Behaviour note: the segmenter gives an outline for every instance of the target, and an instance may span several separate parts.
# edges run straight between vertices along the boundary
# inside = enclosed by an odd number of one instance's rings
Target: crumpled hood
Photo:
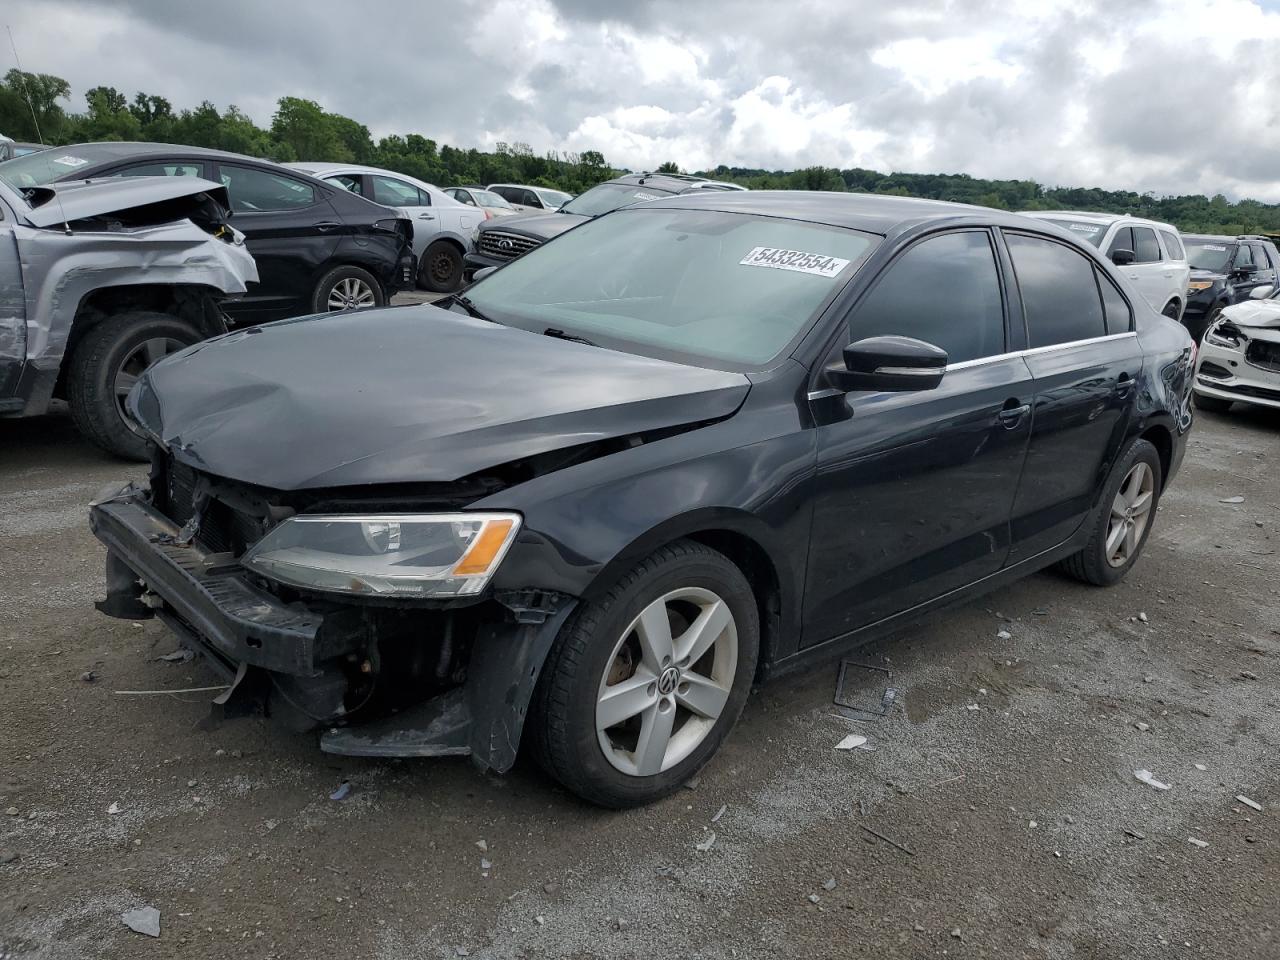
[[[1248,300],[1226,307],[1222,311],[1223,317],[1240,326],[1260,328],[1280,328],[1280,300],[1263,299],[1265,300]]]
[[[497,325],[430,305],[327,314],[254,327],[198,344],[161,361],[145,373],[129,399],[135,417],[181,461],[212,474],[277,490],[455,480],[512,460],[590,442],[728,416],[740,406],[751,385],[743,374],[705,369],[598,348]]]
[[[546,213],[503,218],[499,220],[489,220],[480,230],[495,229],[507,232],[525,234],[543,241],[548,240],[592,218],[580,215],[565,213]]]
[[[224,186],[200,178],[156,176],[152,177],[119,177],[96,180],[69,181],[28,188],[27,193],[28,209],[22,212],[25,219],[34,226],[43,228],[184,198],[206,195],[214,199],[226,210],[230,209],[228,190]]]

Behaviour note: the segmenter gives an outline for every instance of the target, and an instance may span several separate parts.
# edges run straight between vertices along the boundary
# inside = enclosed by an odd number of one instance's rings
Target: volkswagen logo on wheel
[[[680,672],[676,667],[672,666],[665,669],[660,676],[658,680],[658,692],[664,696],[669,695],[675,691],[680,679]]]

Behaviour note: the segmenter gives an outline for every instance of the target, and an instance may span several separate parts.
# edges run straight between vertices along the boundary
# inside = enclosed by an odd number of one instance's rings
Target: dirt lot
[[[202,695],[128,697],[114,692],[208,686],[217,680],[205,667],[157,660],[176,646],[159,624],[112,621],[97,614],[103,554],[85,526],[85,503],[103,486],[142,472],[106,459],[79,441],[65,415],[0,426],[0,813],[0,957],[369,958],[731,957],[1280,958],[1280,416],[1240,410],[1226,417],[1201,415],[1182,474],[1164,501],[1143,561],[1125,585],[1103,592],[1045,573],[857,653],[856,660],[890,668],[901,706],[881,721],[856,725],[832,715],[834,667],[780,682],[752,697],[741,725],[693,789],[648,809],[619,814],[584,807],[526,766],[502,778],[478,775],[468,762],[366,762],[334,758],[260,720],[240,720],[206,733]],[[129,931],[119,915],[146,904],[162,911],[159,940]],[[886,679],[858,670],[854,693],[878,702]],[[870,736],[875,752],[833,750],[851,728]],[[1163,792],[1134,779],[1140,768],[1172,786]],[[347,779],[348,797],[329,797]]]

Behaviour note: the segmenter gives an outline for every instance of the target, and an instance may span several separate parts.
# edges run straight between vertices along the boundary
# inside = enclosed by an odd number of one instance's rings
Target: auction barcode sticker
[[[739,263],[743,265],[785,270],[826,277],[833,277],[841,272],[851,261],[846,259],[782,248],[755,247]]]

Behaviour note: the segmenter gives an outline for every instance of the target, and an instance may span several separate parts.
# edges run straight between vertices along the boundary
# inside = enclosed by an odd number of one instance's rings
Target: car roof
[[[157,142],[125,142],[95,142],[65,145],[56,149],[99,163],[120,159],[175,155],[195,156],[243,161],[248,160],[271,164],[275,161],[208,148]]]
[[[436,190],[440,189],[433,184],[418,179],[410,175],[384,168],[380,168],[368,165],[331,162],[291,162],[283,165],[289,168],[316,175],[332,174],[346,172],[384,175],[401,179]]]
[[[1224,243],[1228,242],[1233,243],[1238,242],[1243,238],[1236,236],[1201,234],[1183,234],[1183,240],[1204,240],[1220,242]],[[1260,237],[1249,237],[1248,239],[1258,240],[1265,239]]]
[[[1038,211],[1021,211],[1022,215],[1040,218],[1069,218],[1078,220],[1110,224],[1121,220],[1178,232],[1177,228],[1171,224],[1131,215],[1127,215],[1081,211]]]
[[[689,192],[628,206],[624,210],[649,209],[659,207],[707,210],[777,217],[848,228],[881,235],[887,235],[923,222],[968,219],[1015,228],[1027,226],[1026,217],[1004,211],[959,203],[873,194],[820,191],[708,191]]]

